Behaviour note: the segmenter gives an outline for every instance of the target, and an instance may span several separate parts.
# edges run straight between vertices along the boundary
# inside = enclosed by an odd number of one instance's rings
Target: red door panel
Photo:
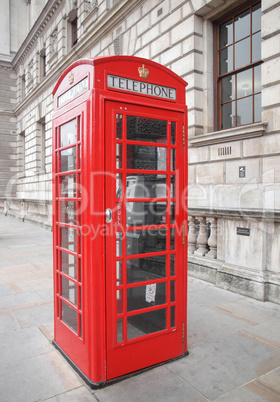
[[[183,134],[184,114],[177,112],[115,102],[107,101],[105,105],[105,169],[106,183],[105,188],[106,222],[106,298],[107,346],[107,380],[180,356],[186,351],[183,344],[184,336],[185,312],[183,289],[184,275],[184,263],[183,226],[185,213],[181,196],[184,190],[184,161]]]

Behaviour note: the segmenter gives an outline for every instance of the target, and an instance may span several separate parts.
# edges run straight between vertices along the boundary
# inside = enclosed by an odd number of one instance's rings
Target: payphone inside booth
[[[91,387],[98,387],[148,367],[183,356],[187,353],[186,333],[187,307],[187,171],[187,109],[185,105],[185,92],[186,82],[167,68],[149,60],[128,56],[110,56],[76,61],[66,69],[59,79],[54,89],[53,142],[53,211],[54,273],[54,344]]]

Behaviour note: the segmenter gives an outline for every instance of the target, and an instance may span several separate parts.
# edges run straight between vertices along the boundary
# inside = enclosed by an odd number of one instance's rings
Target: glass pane
[[[150,334],[156,332],[166,329],[166,309],[161,309],[159,310],[153,311],[142,314],[132,316],[128,317],[127,336],[127,340],[133,339],[146,334]]]
[[[261,28],[261,3],[258,4],[252,7],[252,33],[253,33],[260,30]]]
[[[221,110],[221,128],[223,129],[230,128],[235,126],[235,102],[232,102],[222,105]]]
[[[241,13],[235,17],[235,41],[237,41],[249,35],[250,35],[250,9],[247,10]]]
[[[123,120],[123,116],[121,114],[117,114],[116,117],[116,135],[117,139],[122,139]]]
[[[176,142],[176,124],[175,122],[171,122],[171,144],[175,144]]]
[[[80,331],[79,335],[82,339],[82,334],[83,336],[82,331],[82,315],[79,314],[79,322],[80,326],[79,327],[79,331]]]
[[[123,233],[121,232],[117,232],[116,235],[116,254],[117,258],[118,256],[122,256],[122,249]]]
[[[252,123],[252,98],[251,96],[246,98],[238,100],[237,103],[237,125],[240,125]]]
[[[235,69],[242,67],[249,64],[250,62],[250,38],[247,38],[235,44]]]
[[[155,283],[153,284],[149,284],[145,286],[140,286],[132,288],[127,289],[127,311],[133,311],[149,307],[166,303],[166,283]]]
[[[118,289],[116,292],[117,306],[117,314],[122,314],[123,312],[123,290]]]
[[[171,306],[171,328],[175,327],[175,306]]]
[[[66,200],[60,202],[60,222],[69,224],[73,225],[77,225],[78,224],[77,215],[77,203],[73,201],[66,201]]]
[[[171,228],[170,231],[170,250],[174,250],[175,248],[175,228]]]
[[[261,115],[262,110],[261,103],[261,94],[256,94],[254,98],[254,122],[258,122],[262,120]]]
[[[76,119],[73,120],[65,124],[60,127],[60,147],[65,147],[70,145],[76,143],[77,139],[77,126]]]
[[[167,193],[166,176],[164,175],[160,175],[146,174],[135,174],[132,176],[127,175],[126,180],[126,194],[127,198],[162,198],[166,197]]]
[[[76,175],[68,175],[66,176],[61,176],[60,179],[60,196],[63,197],[68,198],[72,198],[76,197],[77,192],[76,179]]]
[[[166,223],[166,202],[127,202],[126,207],[126,226],[137,226],[158,224],[162,224]]]
[[[66,227],[62,227],[60,228],[61,234],[61,247],[75,252],[77,251],[77,233],[75,229]]]
[[[252,62],[254,62],[260,60],[261,60],[261,32],[258,32],[252,36]]]
[[[119,286],[123,284],[123,265],[122,261],[117,261],[116,264],[116,286]]]
[[[171,300],[169,301],[174,302],[175,300],[175,281],[171,281],[170,284],[170,296]]]
[[[230,20],[224,23],[219,26],[219,48],[222,48],[231,44],[232,44],[233,40],[233,24],[232,20]]]
[[[166,160],[167,148],[138,145],[134,145],[128,144],[127,147],[127,169],[155,170],[166,170]]]
[[[133,283],[151,280],[154,279],[164,278],[166,275],[166,256],[152,256],[152,257],[132,259],[127,261],[127,283]]]
[[[123,319],[118,319],[117,322],[117,343],[123,342]]]
[[[176,186],[175,183],[175,176],[173,176],[175,175],[171,176],[171,186],[170,193],[171,197],[175,197]]]
[[[262,91],[261,90],[261,66],[258,66],[254,68],[254,93]]]
[[[166,229],[151,229],[147,230],[143,230],[131,231],[127,232],[127,255],[132,255],[146,253],[165,251],[166,249]]]
[[[175,223],[175,203],[173,202],[171,202],[170,218],[170,222],[171,224]]]
[[[171,170],[174,171],[176,170],[176,151],[175,149],[171,149]]]
[[[221,96],[222,102],[226,102],[235,99],[235,76],[230,75],[221,79]]]
[[[252,70],[250,69],[237,74],[237,98],[248,96],[248,95],[252,94]]]
[[[76,170],[76,147],[73,147],[66,149],[59,152],[60,154],[60,160],[61,162],[60,167],[60,171],[63,172],[69,171]]]
[[[118,173],[116,175],[116,198],[122,198],[122,174]]]
[[[73,304],[77,306],[77,285],[73,282],[63,277],[62,278],[62,296]]]
[[[77,333],[77,314],[76,310],[75,310],[63,301],[61,301],[61,317],[62,321],[68,325],[70,327]]]
[[[77,279],[77,259],[76,257],[72,255],[61,251],[60,254],[61,262],[61,272],[75,279]]]
[[[226,73],[233,70],[233,47],[232,45],[224,49],[219,52],[219,73],[222,74]]]
[[[118,169],[122,169],[123,165],[122,160],[122,144],[118,144],[117,142],[116,147],[116,168]]]
[[[145,117],[133,116],[127,116],[127,139],[130,140],[142,141],[163,143],[167,143],[167,121],[149,118]]]
[[[176,272],[175,271],[175,254],[171,254],[170,257],[170,274],[171,276],[175,276]]]

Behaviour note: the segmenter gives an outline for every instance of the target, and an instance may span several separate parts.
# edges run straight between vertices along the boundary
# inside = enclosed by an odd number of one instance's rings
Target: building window
[[[225,129],[261,121],[261,12],[261,3],[252,3],[249,7],[246,1],[247,7],[237,11],[217,22],[218,46],[218,92],[219,114],[219,129]]]
[[[77,43],[78,39],[78,34],[77,21],[77,17],[71,22],[72,28],[72,47]]]
[[[40,80],[44,80],[43,79],[46,75],[46,52],[44,48],[40,53]]]

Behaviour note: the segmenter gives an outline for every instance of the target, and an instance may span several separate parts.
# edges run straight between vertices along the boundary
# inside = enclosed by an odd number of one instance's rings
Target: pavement
[[[173,401],[236,401],[241,402],[280,401],[280,305],[257,301],[216,287],[212,284],[189,277],[188,293],[188,356],[144,372],[138,375],[98,390],[91,390],[83,381],[51,343],[53,336],[53,293],[52,270],[52,233],[26,222],[22,222],[0,214],[0,402],[11,402],[54,401],[58,402],[117,401]]]

